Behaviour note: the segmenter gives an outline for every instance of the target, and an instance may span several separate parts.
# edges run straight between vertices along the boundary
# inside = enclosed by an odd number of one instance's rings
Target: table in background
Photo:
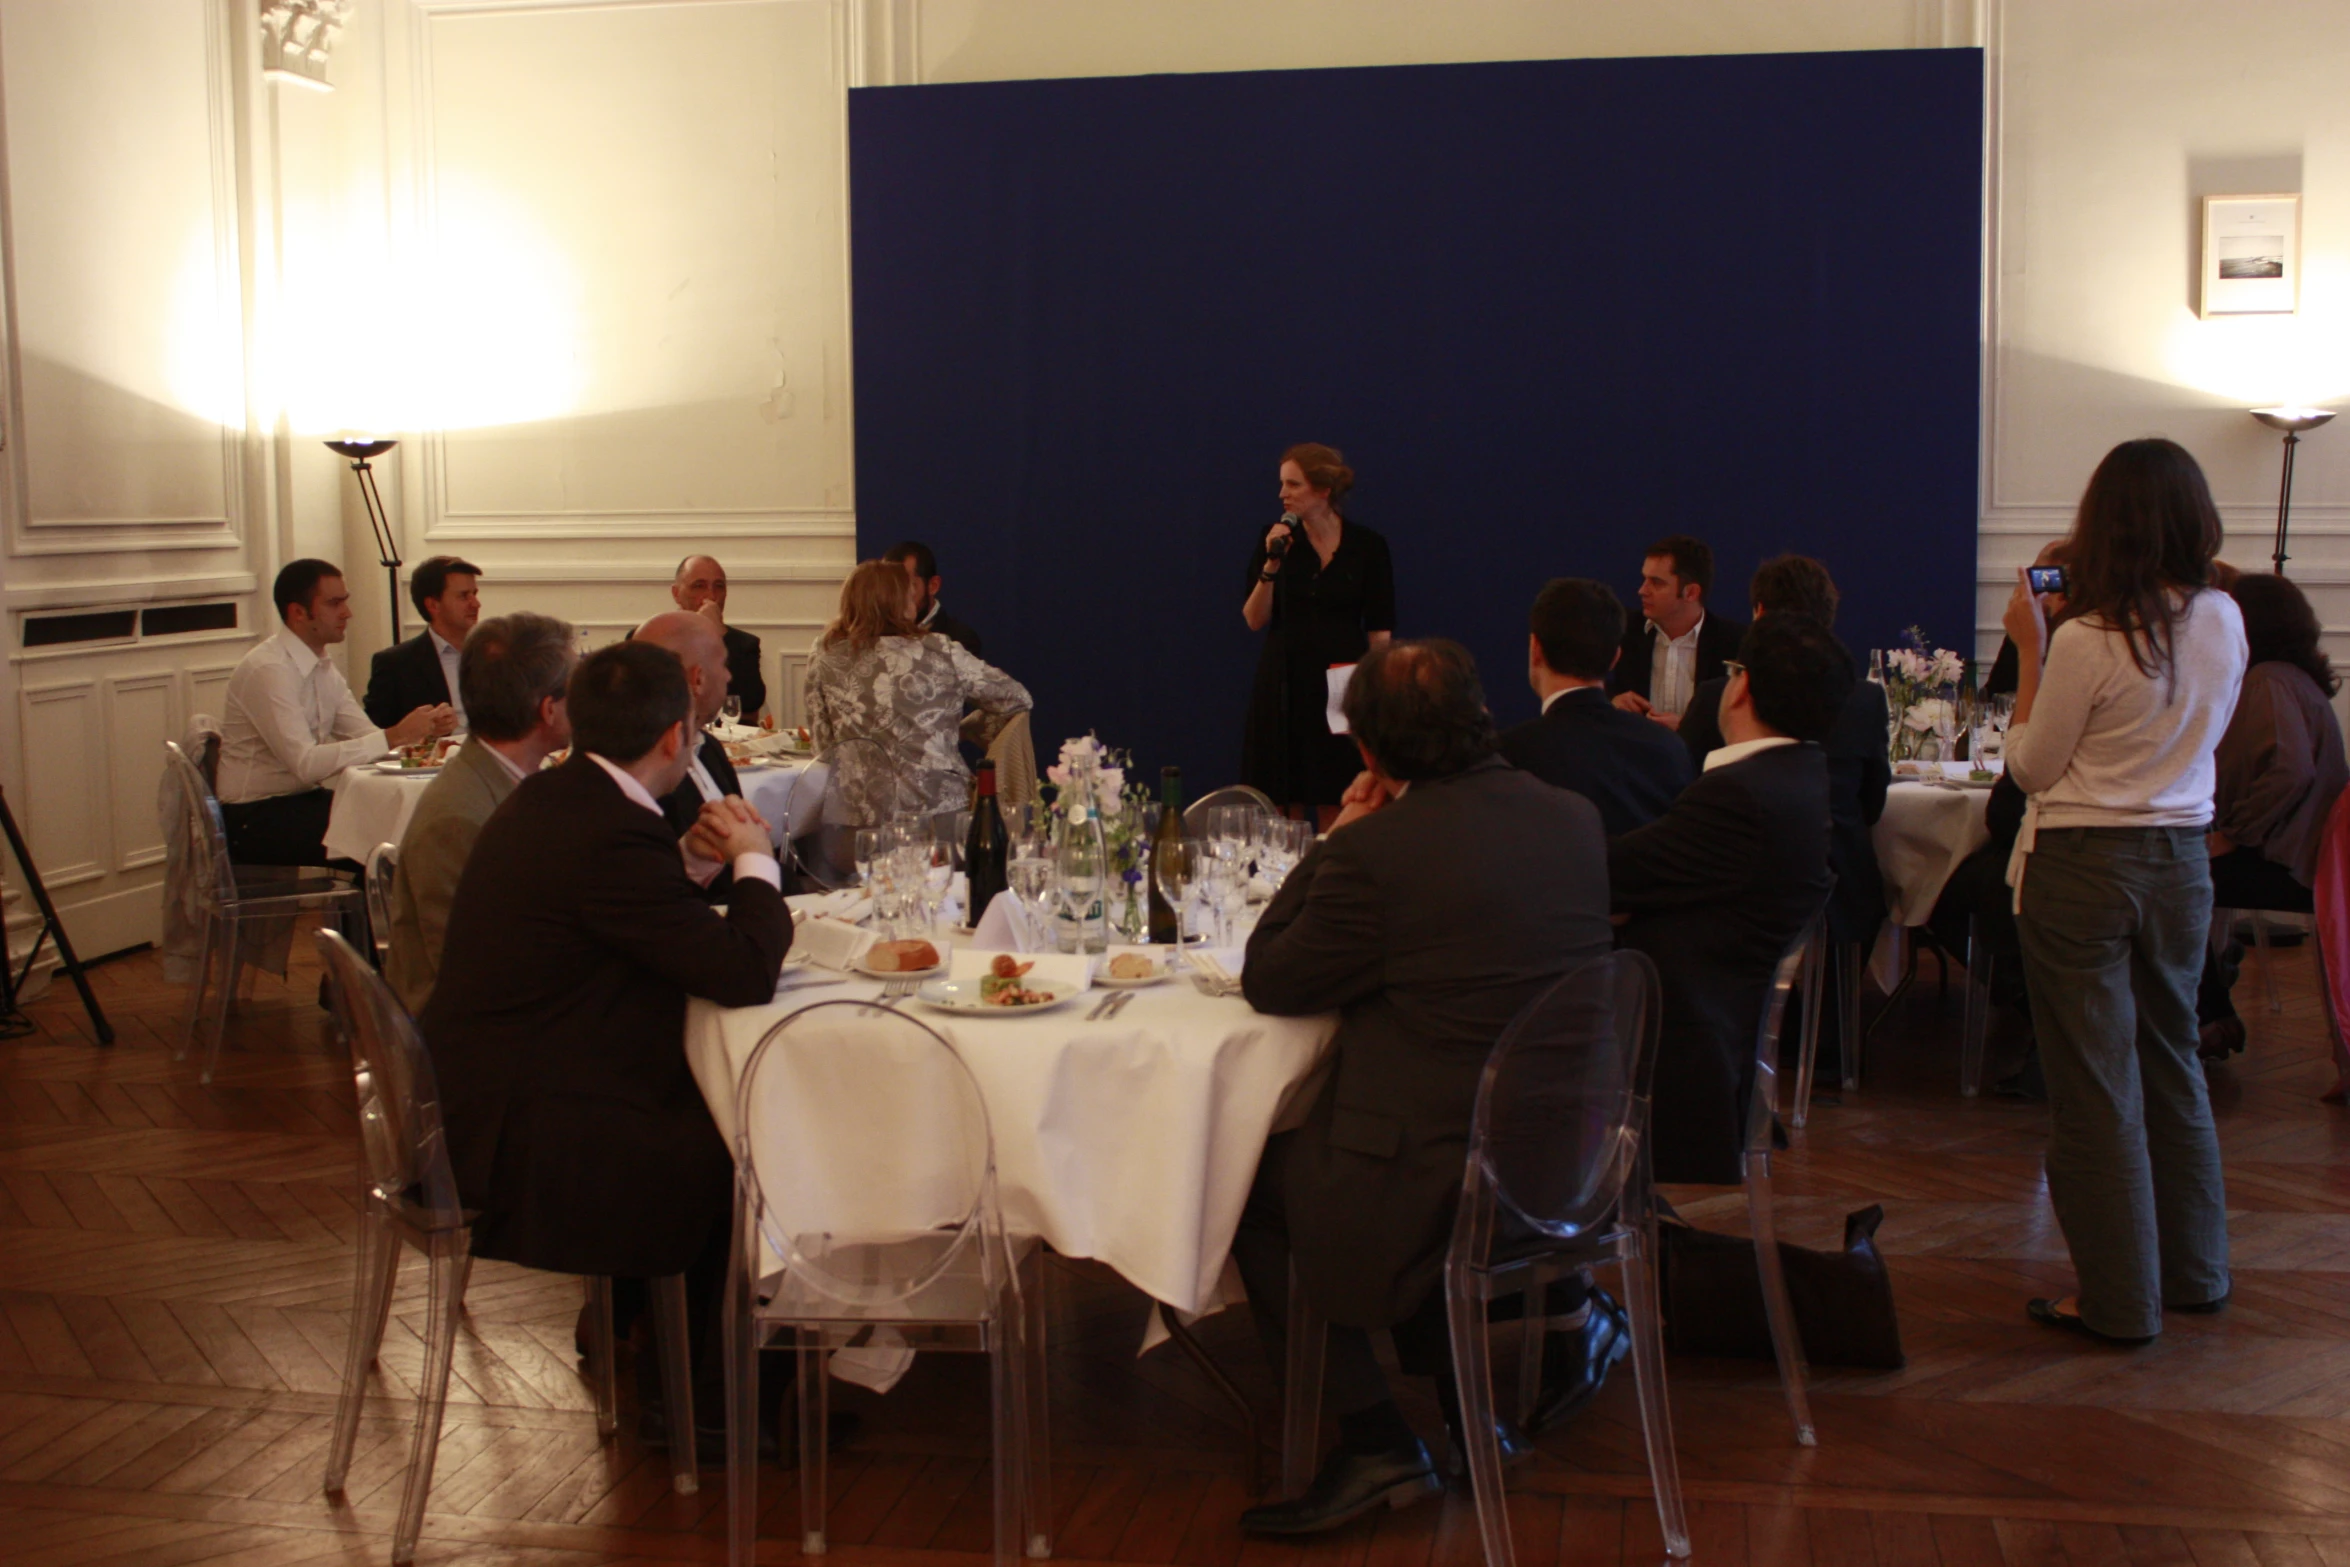
[[[1871,834],[1888,905],[1887,923],[1870,966],[1882,989],[1890,995],[1906,968],[1906,932],[1926,924],[1949,879],[1963,861],[1990,840],[1985,818],[1990,790],[1986,787],[1949,787],[1898,777],[1888,790],[1885,807]],[[1953,764],[1952,777],[1964,777],[1964,764]]]

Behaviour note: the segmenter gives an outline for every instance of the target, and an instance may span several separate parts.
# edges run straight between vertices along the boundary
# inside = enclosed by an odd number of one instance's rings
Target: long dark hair
[[[2172,666],[2174,634],[2188,598],[2212,583],[2212,565],[2222,541],[2222,527],[2202,471],[2187,450],[2167,439],[2147,438],[2119,444],[2102,459],[2079,503],[2066,567],[2068,618],[2093,615],[2122,636],[2141,675],[2167,674]]]
[[[2229,588],[2242,613],[2249,651],[2248,663],[2283,662],[2302,669],[2330,697],[2338,691],[2341,681],[2319,644],[2321,628],[2312,606],[2299,588],[2285,577],[2264,573],[2244,573]]]

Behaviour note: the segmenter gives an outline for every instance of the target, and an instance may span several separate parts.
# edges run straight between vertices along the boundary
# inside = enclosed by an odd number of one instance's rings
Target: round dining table
[[[1958,866],[1990,840],[1986,819],[1989,783],[1972,779],[1965,763],[1952,764],[1941,781],[1916,777],[1897,777],[1888,788],[1884,810],[1871,832],[1887,903],[1887,920],[1871,952],[1870,971],[1881,989],[1891,995],[1908,967],[1907,932],[1927,924],[1942,893]]]

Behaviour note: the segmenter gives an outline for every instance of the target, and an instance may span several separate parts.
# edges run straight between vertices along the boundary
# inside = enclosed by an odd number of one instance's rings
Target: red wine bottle
[[[1162,769],[1162,802],[1160,822],[1152,846],[1150,885],[1148,895],[1149,940],[1155,944],[1179,944],[1180,924],[1177,912],[1162,890],[1158,870],[1161,855],[1169,851],[1180,853],[1184,834],[1180,767],[1167,766]]]
[[[1008,833],[998,803],[995,763],[991,758],[979,761],[971,820],[965,847],[965,869],[967,880],[967,919],[975,929],[991,900],[1007,886]]]

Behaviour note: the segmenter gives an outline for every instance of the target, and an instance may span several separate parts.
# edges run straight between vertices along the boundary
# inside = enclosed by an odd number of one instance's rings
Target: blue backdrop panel
[[[1474,649],[1503,723],[1534,712],[1523,678],[1527,605],[1548,576],[1598,575],[1630,600],[1644,543],[1680,530],[1711,540],[1719,561],[1715,600],[1742,619],[1745,578],[1764,556],[1791,548],[1825,558],[1845,592],[1840,632],[1856,650],[1886,643],[1911,622],[1963,649],[1972,629],[1977,436],[1981,56],[1958,50],[1522,63],[997,83],[856,91],[850,100],[859,545],[867,557],[907,536],[935,546],[953,607],[1036,695],[1039,749],[1090,726],[1149,766],[1181,761],[1196,789],[1232,779],[1258,648],[1239,615],[1251,543],[1274,520],[1277,453],[1300,439],[1341,446],[1360,477],[1347,514],[1387,534],[1397,559],[1399,635],[1451,635]]]

